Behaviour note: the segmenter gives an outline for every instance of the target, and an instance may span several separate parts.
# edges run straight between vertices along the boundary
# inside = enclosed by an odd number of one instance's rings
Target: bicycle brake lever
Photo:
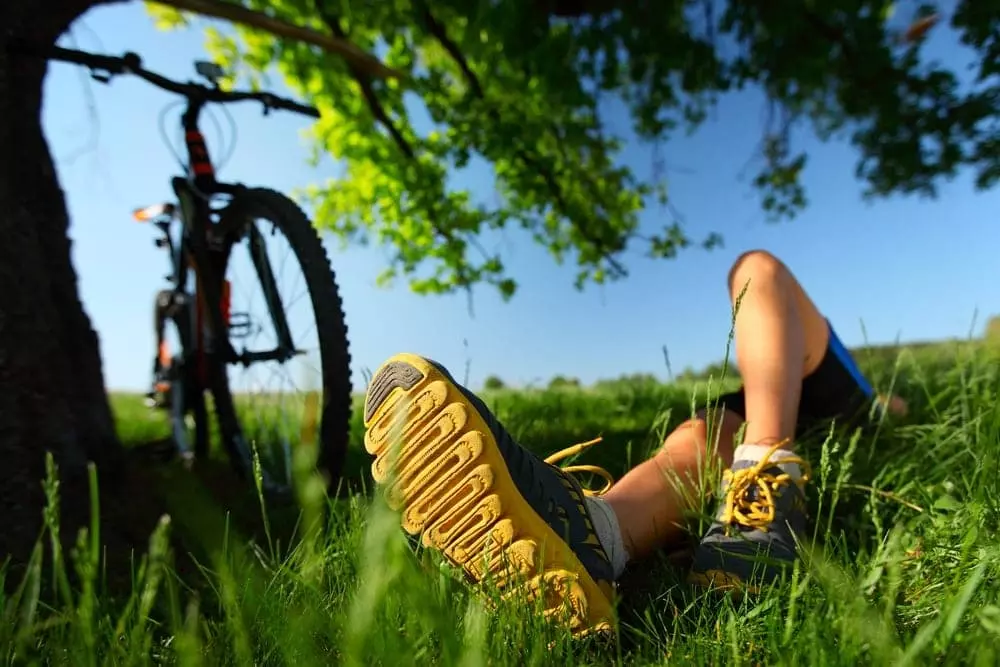
[[[105,84],[109,83],[112,78],[112,74],[108,72],[91,71],[91,78],[101,83]]]

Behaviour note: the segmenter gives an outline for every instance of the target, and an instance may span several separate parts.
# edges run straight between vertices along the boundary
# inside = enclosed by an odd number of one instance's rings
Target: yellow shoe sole
[[[504,596],[522,594],[531,602],[543,595],[546,618],[562,620],[578,636],[610,630],[613,612],[611,584],[594,580],[572,549],[532,507],[516,487],[497,441],[478,410],[446,375],[430,362],[416,355],[399,354],[386,361],[374,375],[365,402],[365,449],[376,458],[371,466],[374,479],[385,491],[389,506],[401,512],[402,528],[412,535],[421,535],[423,545],[436,550],[478,584],[489,580],[497,585]]]

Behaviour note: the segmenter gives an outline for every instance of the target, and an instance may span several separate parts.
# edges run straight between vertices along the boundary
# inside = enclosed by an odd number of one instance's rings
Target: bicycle
[[[286,239],[303,272],[317,334],[322,395],[318,409],[319,448],[315,463],[331,486],[339,480],[347,449],[351,408],[350,360],[346,325],[335,276],[326,253],[310,220],[292,200],[273,190],[218,181],[199,122],[208,103],[260,102],[266,115],[273,110],[285,110],[318,118],[318,110],[267,92],[225,92],[218,86],[224,71],[215,63],[195,62],[196,72],[210,83],[180,82],[144,69],[140,57],[132,52],[116,57],[51,46],[43,57],[87,67],[95,80],[107,84],[116,76],[131,75],[186,99],[181,121],[187,155],[184,166],[185,176],[170,179],[176,201],[137,209],[132,213],[137,221],[150,223],[163,234],[154,243],[167,251],[170,263],[169,288],[158,292],[154,309],[157,348],[153,371],[153,389],[148,396],[150,405],[170,412],[172,449],[187,463],[209,456],[210,434],[206,392],[211,395],[223,447],[235,471],[245,478],[259,469],[268,490],[281,491],[292,488],[292,444],[289,440],[278,454],[249,446],[245,421],[256,414],[268,430],[273,424],[271,405],[238,411],[229,371],[275,361],[282,365],[309,352],[296,346],[290,328],[287,303],[277,289],[274,268],[266,255],[267,237],[256,222],[269,222],[271,238],[279,231]],[[264,295],[267,317],[232,310],[233,278],[227,273],[237,265],[236,247],[247,241],[249,260]],[[261,319],[270,319],[277,340],[273,348],[250,351],[245,343],[262,332]],[[176,335],[175,348],[165,334],[171,328]],[[250,432],[259,446],[262,433]],[[284,402],[284,394],[265,398]],[[176,239],[170,234],[179,221]],[[284,474],[273,471],[280,462]]]

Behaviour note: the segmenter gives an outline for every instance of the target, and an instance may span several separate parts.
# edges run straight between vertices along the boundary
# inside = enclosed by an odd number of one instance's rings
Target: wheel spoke
[[[280,348],[282,329],[275,326],[269,306],[280,307],[294,353],[284,361],[270,360],[231,366],[226,373],[226,394],[222,398],[229,401],[231,419],[237,420],[245,442],[253,443],[270,478],[279,484],[291,482],[293,450],[302,436],[301,426],[307,393],[319,393],[324,410],[321,420],[335,414],[338,423],[319,432],[333,434],[329,440],[320,443],[325,465],[336,465],[332,473],[338,473],[346,441],[350,389],[345,332],[336,285],[323,248],[307,219],[287,200],[276,201],[257,209],[251,204],[239,209],[247,214],[239,224],[255,226],[229,239],[225,279],[230,281],[230,311],[248,319],[250,327],[245,337],[229,336],[238,357],[244,352],[261,354]],[[323,355],[332,353],[340,360],[342,377],[325,378],[326,368],[338,368],[325,362]],[[324,310],[327,318],[340,318],[336,328],[321,331],[314,305]],[[339,409],[329,410],[330,401],[321,394],[330,387],[338,388]],[[261,278],[273,283],[274,299],[268,299]],[[288,218],[273,219],[276,210],[289,211]],[[310,262],[301,261],[301,252],[310,253]]]

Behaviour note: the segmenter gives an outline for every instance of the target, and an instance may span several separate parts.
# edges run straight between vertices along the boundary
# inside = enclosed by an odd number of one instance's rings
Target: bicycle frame
[[[266,255],[256,252],[252,253],[251,260],[263,288],[269,314],[279,342],[274,350],[237,353],[228,337],[228,295],[224,294],[225,247],[220,247],[227,235],[238,231],[227,226],[227,213],[236,214],[236,222],[240,222],[239,211],[229,209],[239,205],[238,196],[245,188],[241,185],[217,181],[206,143],[199,127],[199,120],[206,101],[188,96],[188,103],[181,120],[188,160],[188,178],[174,177],[171,183],[179,204],[182,227],[180,250],[173,253],[173,278],[176,291],[183,293],[187,284],[189,267],[195,274],[195,315],[193,319],[197,375],[202,388],[209,388],[208,364],[211,359],[221,364],[240,363],[246,366],[254,362],[274,360],[283,361],[296,354],[282,303],[275,284],[274,275]],[[212,207],[212,197],[228,194],[234,198],[223,210],[215,211]],[[263,237],[254,225],[249,226],[251,248],[263,248]],[[213,217],[219,217],[219,223],[213,222]]]
[[[204,391],[210,391],[216,399],[215,410],[224,446],[239,475],[250,474],[253,462],[228,381],[228,365],[272,360],[282,362],[305,352],[295,349],[271,265],[264,253],[264,236],[254,223],[256,219],[270,220],[274,225],[291,221],[300,226],[302,213],[294,208],[294,203],[265,188],[258,189],[218,181],[198,120],[206,104],[252,101],[262,104],[265,115],[272,110],[284,110],[320,119],[318,109],[265,91],[224,91],[219,85],[220,68],[209,63],[196,63],[196,70],[210,85],[177,81],[143,68],[141,58],[131,51],[119,57],[91,53],[49,45],[42,46],[14,38],[11,42],[20,54],[79,65],[89,69],[92,78],[104,84],[121,75],[133,75],[161,89],[182,96],[187,101],[181,120],[186,152],[185,175],[170,179],[177,205],[135,211],[137,221],[152,221],[166,236],[156,244],[169,247],[172,289],[157,296],[157,336],[162,344],[162,327],[168,311],[176,326],[182,326],[182,369],[170,377],[182,383],[181,399],[173,407],[180,411],[174,423],[185,421],[189,411],[196,411],[196,445],[206,447]],[[237,352],[231,339],[239,325],[233,323],[225,277],[235,243],[248,239],[252,264],[263,289],[268,313],[278,337],[274,350]],[[158,379],[165,354],[162,345],[154,367],[154,382]],[[332,301],[327,294],[327,312],[338,305],[332,271],[328,271],[334,290]],[[180,219],[180,234],[176,244],[170,230],[173,220]],[[228,196],[228,203],[217,205],[219,195]],[[262,471],[265,486],[270,486],[267,471]],[[187,287],[193,273],[194,289]],[[319,243],[318,237],[304,243]],[[187,400],[191,389],[194,403]],[[299,255],[302,248],[292,248]]]
[[[200,115],[207,103],[254,100],[264,104],[265,115],[272,109],[283,109],[319,118],[317,109],[270,94],[261,93],[222,91],[214,78],[217,69],[205,63],[197,70],[214,84],[211,88],[191,83],[180,83],[141,68],[141,57],[133,53],[112,57],[52,46],[40,48],[30,43],[15,40],[19,50],[27,54],[82,65],[90,69],[93,78],[104,83],[119,75],[132,74],[160,88],[183,96],[187,102],[181,121],[187,154],[187,178],[172,178],[171,183],[179,204],[182,230],[179,252],[172,252],[174,291],[180,295],[185,291],[190,264],[196,277],[195,300],[197,305],[195,346],[202,385],[207,386],[206,356],[216,355],[222,363],[250,363],[269,360],[285,361],[296,354],[281,301],[274,283],[274,274],[267,259],[254,252],[251,260],[263,287],[269,313],[278,338],[278,346],[272,351],[237,354],[229,340],[228,325],[222,307],[222,280],[227,259],[215,241],[226,242],[226,235],[235,231],[225,225],[227,211],[239,220],[239,211],[228,210],[239,203],[239,193],[248,191],[243,185],[217,182],[207,146],[199,126]],[[234,197],[221,213],[213,212],[211,202],[215,195],[229,195]],[[255,226],[250,225],[251,248],[263,248],[263,239]],[[219,215],[220,225],[213,224],[213,215]]]

